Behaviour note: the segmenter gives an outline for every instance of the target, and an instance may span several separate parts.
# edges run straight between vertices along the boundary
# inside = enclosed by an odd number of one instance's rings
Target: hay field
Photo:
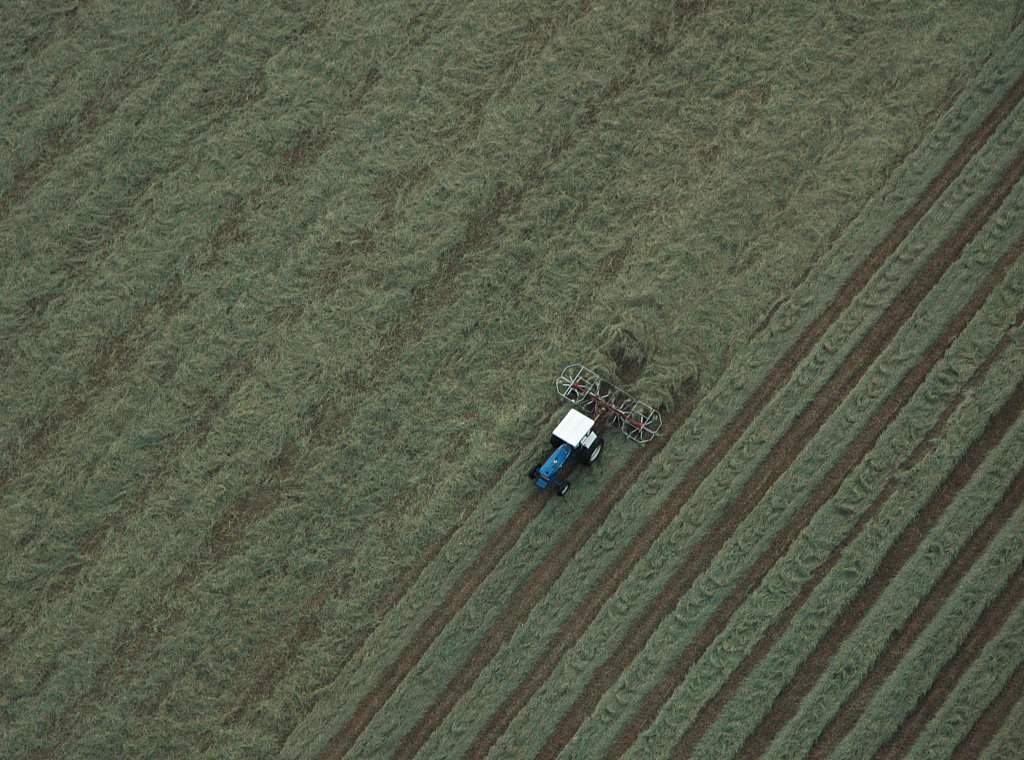
[[[116,3],[22,4],[0,16],[0,238],[2,242],[0,474],[0,749],[5,757],[1013,757],[1022,732],[1021,496],[1024,248],[1024,42],[1017,3],[870,3],[610,2]],[[548,498],[523,478],[561,412],[552,383],[561,366],[581,360],[664,409],[666,434],[641,449],[620,437],[564,499]]]

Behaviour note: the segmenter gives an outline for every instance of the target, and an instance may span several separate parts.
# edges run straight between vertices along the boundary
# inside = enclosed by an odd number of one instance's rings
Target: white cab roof
[[[554,436],[574,447],[579,446],[582,440],[593,428],[595,421],[584,414],[574,409],[570,409],[566,415],[553,431]]]

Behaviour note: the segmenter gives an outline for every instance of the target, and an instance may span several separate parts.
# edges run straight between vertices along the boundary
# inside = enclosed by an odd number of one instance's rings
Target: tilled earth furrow
[[[894,300],[805,410],[799,415],[706,537],[680,561],[678,569],[623,637],[623,643],[613,656],[603,663],[546,742],[540,757],[553,760],[596,706],[600,698],[641,650],[656,629],[675,607],[675,602],[688,590],[695,579],[711,562],[730,536],[793,462],[893,338],[901,327],[969,243],[1002,204],[1024,172],[1024,153],[1020,153],[989,192],[972,210],[963,224],[945,240],[908,287]],[[884,419],[877,432],[869,432],[865,454],[887,423]]]
[[[1024,380],[1016,387],[999,411],[991,418],[982,434],[974,441],[932,496],[890,548],[871,577],[842,611],[837,619],[798,670],[795,676],[776,697],[768,713],[745,742],[739,754],[743,757],[760,757],[769,747],[781,728],[795,715],[803,699],[814,685],[847,636],[855,629],[905,563],[914,553],[929,531],[963,487],[967,484],[989,452],[996,447],[1024,408]]]
[[[856,439],[813,491],[805,503],[769,547],[736,584],[731,593],[644,701],[637,715],[616,738],[605,758],[618,758],[654,720],[662,706],[723,629],[736,610],[742,605],[751,590],[760,584],[769,570],[782,557],[820,508],[836,494],[847,477],[872,449],[880,436],[922,384],[927,376],[985,302],[1024,249],[1024,238],[1020,238],[997,262],[992,273],[976,290],[968,302],[924,352],[922,359],[900,382],[884,401]],[[680,743],[691,747],[699,740],[702,726],[706,728],[713,713],[726,702],[730,691],[724,687],[706,707]],[[754,664],[753,652],[741,666],[748,671]]]
[[[945,663],[928,690],[916,704],[914,710],[898,728],[895,733],[876,753],[875,760],[892,760],[905,756],[950,693],[1002,626],[1010,613],[1024,597],[1024,573],[1019,565],[1012,579],[985,610],[972,631],[953,657]],[[997,522],[1001,525],[1024,499],[1024,471],[1021,471],[1008,490],[997,510]],[[826,745],[819,751],[812,752],[811,758],[825,757],[830,748]],[[940,583],[948,596],[945,586],[958,581],[944,576]],[[998,527],[986,525],[979,532],[991,530],[996,531]]]
[[[615,562],[611,564],[580,605],[562,625],[545,650],[489,720],[463,758],[484,757],[540,687],[550,676],[562,654],[576,642],[601,608],[682,507],[721,461],[780,388],[786,384],[799,363],[905,239],[1024,96],[1023,76],[1016,81],[997,106],[965,139],[923,192],[843,284],[831,302],[786,351],[754,392],[685,474],[679,485],[661,507],[645,524]],[[545,755],[557,755],[607,687],[601,688],[620,667],[612,663],[600,669],[578,702],[581,707],[569,711],[545,750]],[[988,198],[988,215],[994,212],[1017,179],[1005,177]],[[681,571],[670,585],[685,585],[690,575],[687,571],[689,559],[681,564]],[[958,240],[947,241],[947,253],[958,253],[970,238],[969,233],[961,245]],[[636,627],[650,627],[650,621],[640,615]],[[644,631],[631,629],[623,639],[628,642],[634,634],[642,635]],[[723,542],[726,529],[716,531],[716,536]],[[862,363],[861,373],[868,367]]]

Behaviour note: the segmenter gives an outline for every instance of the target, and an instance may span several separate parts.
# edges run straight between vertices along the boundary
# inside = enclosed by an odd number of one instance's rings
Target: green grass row
[[[1020,605],[1006,617],[1001,629],[986,646],[968,671],[963,674],[943,704],[925,727],[907,757],[913,760],[926,757],[947,758],[963,739],[1006,684],[1009,676],[1020,665],[1024,651],[1024,605]],[[1002,717],[1005,722],[993,738],[981,757],[992,758],[1012,747],[1020,747],[1021,713],[1024,705],[1018,704]]]
[[[822,339],[817,347],[715,472],[696,492],[691,503],[698,506],[676,520],[662,535],[652,548],[649,561],[642,561],[591,626],[590,630],[564,659],[550,680],[556,693],[548,697],[543,688],[530,706],[525,709],[501,743],[510,752],[523,747],[529,736],[539,737],[566,707],[574,689],[566,689],[567,682],[581,686],[596,667],[617,648],[619,639],[637,609],[651,599],[676,566],[662,557],[679,557],[705,530],[700,523],[709,524],[727,506],[763,456],[767,456],[774,443],[889,302],[903,287],[934,247],[952,231],[969,208],[992,183],[1005,154],[1020,144],[1018,118],[995,137],[965,175],[951,189],[952,200],[943,199],[913,232],[898,254],[882,269],[870,287]],[[896,378],[884,378],[882,387],[865,389],[878,404],[886,383],[895,384]],[[734,545],[740,556],[749,558],[749,547],[737,540]],[[705,589],[697,582],[693,593],[711,595],[716,588]],[[815,445],[810,452],[812,460],[828,448]],[[807,465],[811,473],[819,471],[823,461]],[[868,410],[856,409],[854,419]],[[944,208],[949,202],[956,211]],[[963,287],[961,298],[970,292]]]
[[[1005,447],[1001,448],[1002,477],[984,478],[965,492],[899,574],[894,578],[858,628],[851,632],[790,724],[781,732],[771,750],[785,757],[803,753],[857,684],[895,631],[897,631],[958,549],[1000,497],[1022,455],[1022,425],[1009,432]],[[931,677],[962,642],[987,603],[998,593],[1016,567],[1020,556],[1019,531],[1024,514],[1018,511],[971,570],[866,710],[857,726],[834,751],[841,757],[849,757],[852,751],[872,753],[917,700],[906,691],[919,695],[931,682]],[[882,554],[868,554],[879,559]]]
[[[993,603],[998,593],[1020,567],[1020,532],[1024,511],[1018,509],[1017,520],[1011,519],[997,537],[984,557],[979,559],[935,618],[866,709],[857,724],[834,750],[835,757],[870,756],[908,716],[913,707],[932,685],[939,670],[955,653],[987,607]],[[992,661],[979,663],[979,669],[964,674],[958,683],[999,684],[1017,665],[1010,656]],[[1020,636],[1012,633],[1020,630],[1009,618],[1001,629],[1010,634],[1002,645],[1004,653],[1013,642],[1020,646]],[[925,586],[919,583],[914,591]]]
[[[974,395],[968,394],[948,421],[943,439],[922,461],[900,478],[886,505],[845,550],[837,565],[812,593],[773,648],[752,671],[694,752],[695,757],[731,757],[769,709],[774,699],[835,620],[843,608],[873,572],[884,553],[929,497],[998,407],[1013,384],[1008,382],[1020,369],[1022,359],[1019,343],[988,373]],[[976,477],[955,503],[957,508],[947,511],[934,529],[937,537],[950,525],[964,539],[971,520],[962,510],[976,504],[969,495],[977,488],[995,490],[991,477]],[[821,700],[823,710],[833,713],[839,706],[831,691],[843,688],[848,692],[860,682],[854,675],[830,671],[819,680],[815,692],[804,703],[805,707]],[[850,488],[835,505],[851,524],[875,499],[884,482],[874,478],[865,490]],[[1010,468],[1019,443],[1007,438],[986,465],[998,473]],[[825,718],[820,719],[817,731],[803,730],[794,722],[787,727],[785,735],[794,742],[812,742]],[[904,579],[923,558],[938,561],[922,548],[901,575]],[[669,731],[673,723],[671,709],[659,715],[660,732]],[[885,614],[893,592],[890,588],[871,614]],[[865,668],[871,663],[860,661],[856,668]],[[871,626],[863,623],[858,630],[869,631]],[[842,682],[830,683],[833,675]],[[943,570],[933,568],[936,577]]]
[[[432,740],[425,752],[429,752],[431,746],[451,746],[453,739],[452,732],[458,736],[465,737],[467,731],[466,724],[460,721],[456,724],[453,719],[454,728],[450,732],[443,728],[437,741]],[[537,619],[545,621],[545,625],[551,625],[549,614],[555,618],[572,608],[572,602],[563,597],[559,600],[565,604],[545,604],[545,610],[537,615]],[[476,713],[483,690],[475,688],[466,701],[466,709]],[[515,679],[507,678],[507,671],[500,668],[494,668],[495,673],[488,683],[508,683]],[[514,646],[509,648],[507,660],[517,662],[521,662],[522,649]],[[517,641],[523,641],[536,640],[536,634],[527,635],[517,636]],[[609,537],[607,533],[603,531],[606,544]],[[488,696],[488,702],[495,698]],[[577,589],[577,602],[579,594]]]
[[[720,600],[731,588],[724,584],[745,568],[746,564],[735,557],[728,556],[721,563],[731,571],[724,579],[713,573],[714,579],[708,578],[698,581],[683,612],[677,612],[667,625],[664,633],[650,643],[647,652],[636,660],[637,672],[620,684],[621,689],[609,694],[605,703],[599,708],[593,729],[598,732],[606,728],[605,723],[617,717],[621,720],[629,715],[629,705],[635,703],[643,693],[641,685],[652,678],[667,664],[667,659],[687,641],[686,630],[691,635],[713,609],[716,600]],[[581,649],[574,666],[567,666],[564,672],[558,673],[556,682],[564,689],[566,681],[576,675],[573,671],[582,667],[581,661],[586,661],[592,669],[611,651],[598,649]],[[751,528],[737,538],[733,553],[745,558],[755,550],[764,529]],[[628,618],[628,610],[638,608],[632,597],[623,593],[619,605],[614,605],[603,621],[610,626],[614,618]],[[579,746],[593,746],[590,735]],[[572,697],[572,690],[565,690],[560,696]],[[624,619],[617,624],[621,627],[628,622]],[[551,708],[550,702],[544,702],[545,706]],[[758,513],[750,519],[756,521]]]
[[[881,357],[874,368],[810,446],[814,454],[800,458],[770,492],[709,569],[681,601],[678,609],[608,692],[592,718],[582,726],[570,747],[591,749],[608,744],[631,716],[647,688],[661,677],[665,668],[686,646],[791,513],[805,500],[811,488],[871,412],[863,390],[887,391],[878,378],[900,378],[916,358],[925,341],[943,326],[944,318],[960,306],[984,269],[984,256],[952,271],[946,282],[963,295],[938,290],[920,309],[929,319],[898,336],[891,351]],[[809,574],[851,527],[850,512],[826,508],[792,545],[697,664],[675,700],[683,706],[674,712],[670,727],[677,732],[685,716],[691,719],[720,686],[799,590]],[[893,476],[896,466],[931,430],[930,424],[950,402],[950,398],[1004,331],[1005,304],[1020,290],[1024,269],[1022,264],[995,295],[947,359],[935,368],[916,398],[885,433],[865,463],[851,474],[846,490],[863,488],[866,483]],[[987,243],[989,258],[1001,249]],[[964,277],[964,270],[975,270],[975,278]]]
[[[973,256],[969,255],[963,267],[956,268],[922,308],[925,314],[948,313],[959,307],[984,275],[986,269],[1004,250],[1015,230],[1009,229],[1005,234],[976,247]],[[688,640],[673,628],[667,644],[659,638],[648,646],[649,654],[637,660],[645,674],[626,676],[620,684],[623,693],[608,694],[609,705],[618,703],[619,707],[602,709],[593,730],[608,731],[608,716],[617,713],[620,718],[629,717],[625,705],[642,694],[636,685],[645,681]],[[725,576],[700,585],[719,590],[718,598],[730,588],[731,576],[745,568],[759,540],[765,540],[778,525],[785,508],[780,506],[767,509],[767,525],[756,525],[747,529],[751,536],[739,535],[734,548],[741,556],[728,558],[722,562],[728,569]],[[822,472],[824,459],[843,443],[843,434],[852,435],[868,410],[854,401],[851,408],[856,407],[849,416],[859,419],[837,418],[835,425],[842,433],[824,430],[821,437],[830,444],[814,446],[815,456],[790,478],[804,488],[813,482],[813,474]],[[926,320],[917,328],[924,328],[917,337],[900,341],[903,350],[902,367],[889,358],[877,373],[884,378],[898,378],[915,361],[922,342],[930,334],[938,332],[943,325],[941,320]],[[414,711],[415,700],[394,703],[383,710],[380,719],[382,724],[402,723],[401,715]],[[447,646],[437,652],[436,672],[444,672],[445,664],[457,659],[455,647]],[[475,711],[480,711],[481,704],[494,704],[495,695],[477,694],[466,702]],[[775,500],[778,504],[799,504],[798,493],[792,492],[792,486]],[[555,614],[548,622],[547,636],[537,630],[532,636],[542,643],[555,627],[560,616]],[[596,746],[596,738],[583,730],[578,741],[590,751]],[[428,693],[433,684],[427,678],[417,678],[415,682],[419,692]],[[507,683],[516,681],[522,675],[511,676],[508,671],[496,671]],[[453,723],[452,733],[466,734],[465,723]],[[1012,219],[1016,210],[1009,202],[1001,215]],[[700,607],[709,613],[714,605],[702,598]],[[437,740],[449,747],[455,739],[447,735]],[[869,380],[864,384],[877,393],[881,389]],[[648,594],[656,591],[659,585],[651,580]],[[672,556],[678,556],[678,545],[668,549]],[[508,655],[522,657],[522,651],[514,649]],[[381,748],[375,745],[364,750],[378,752]],[[370,731],[377,741],[383,732]],[[526,664],[520,664],[516,671],[525,671]],[[672,570],[670,561],[665,567]],[[572,608],[566,607],[565,614]]]

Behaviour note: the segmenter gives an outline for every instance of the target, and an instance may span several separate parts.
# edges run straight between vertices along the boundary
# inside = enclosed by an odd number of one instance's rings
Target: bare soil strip
[[[964,140],[940,171],[886,235],[843,284],[832,301],[782,356],[766,377],[715,439],[687,471],[682,480],[659,509],[645,524],[618,558],[608,568],[573,614],[565,621],[540,657],[495,713],[464,757],[473,758],[485,756],[513,719],[550,675],[563,652],[572,646],[620,584],[661,533],[775,394],[789,379],[799,363],[934,204],[1024,95],[1023,75],[1014,84],[996,107]]]
[[[839,744],[856,723],[876,692],[889,677],[920,635],[928,626],[954,590],[1019,505],[1024,494],[1024,471],[1017,476],[1000,501],[974,533],[936,583],[920,601],[901,629],[894,633],[883,652],[876,660],[862,682],[846,701],[832,721],[818,737],[808,757],[814,760],[822,760],[833,748]],[[911,718],[900,731],[915,721]],[[923,723],[915,728],[917,733],[923,727]],[[922,705],[918,704],[917,712],[921,713]]]
[[[360,702],[355,711],[342,728],[329,742],[321,756],[325,758],[340,758],[349,750],[365,727],[419,660],[430,645],[519,538],[526,527],[541,511],[549,494],[539,490],[529,496],[506,523],[493,535],[476,560],[461,576],[452,589],[420,627],[411,641],[388,667],[374,687]]]
[[[884,590],[910,557],[957,494],[969,481],[989,452],[996,447],[1024,407],[1024,379],[1016,387],[1002,407],[989,421],[983,432],[970,446],[929,500],[891,546],[871,577],[849,602],[792,679],[776,697],[769,712],[746,741],[738,755],[749,758],[759,757],[766,751],[779,731],[796,713],[803,699],[816,682],[849,633],[856,628]]]
[[[789,549],[796,537],[805,529],[819,509],[836,495],[844,481],[874,447],[879,437],[919,388],[927,376],[985,302],[1024,248],[1023,236],[999,260],[986,280],[980,284],[964,307],[946,326],[943,331],[926,349],[920,362],[903,377],[848,448],[812,492],[784,529],[779,532],[770,546],[736,584],[733,590],[642,703],[637,715],[618,735],[605,756],[606,760],[620,757],[652,723],[665,703],[693,666],[722,631],[753,589],[759,586],[767,573]],[[687,746],[693,746],[732,694],[724,688],[701,711],[696,722],[687,732]]]
[[[1024,660],[1016,668],[999,694],[988,706],[962,742],[957,746],[952,755],[953,760],[976,760],[996,735],[1016,704],[1024,697]]]
[[[719,690],[698,713],[693,724],[684,733],[677,742],[676,748],[681,755],[696,746],[710,727],[716,722],[723,709],[731,700],[742,683],[777,643],[800,608],[804,605],[820,582],[831,572],[849,545],[889,499],[897,482],[895,478],[890,478],[868,508],[862,513],[853,527],[805,583],[798,594],[761,638],[757,646],[737,667]],[[1002,339],[990,355],[982,362],[968,382],[951,402],[933,428],[928,437],[939,436],[952,410],[958,407],[965,395],[983,380],[989,368],[1002,354],[1010,342],[1008,333]],[[921,448],[920,445],[907,461],[913,458]],[[900,470],[910,469],[905,464]]]
[[[905,756],[917,740],[921,732],[945,701],[951,692],[997,632],[1001,629],[1011,611],[1017,607],[1024,595],[1024,570],[1019,564],[1011,579],[1000,593],[986,608],[969,635],[953,657],[944,664],[926,693],[918,701],[913,711],[903,722],[895,733],[876,753],[875,760],[892,760]],[[1011,507],[1005,508],[1006,518],[1024,500],[1024,470],[1017,477],[1004,499]]]
[[[675,608],[677,602],[774,484],[788,469],[825,422],[830,417],[921,302],[1001,204],[1024,172],[1024,155],[1022,151],[989,192],[971,211],[964,223],[944,241],[904,291],[899,294],[852,351],[818,394],[800,414],[707,534],[680,562],[678,568],[658,594],[630,627],[615,654],[602,664],[547,741],[539,757],[554,760],[588,715],[595,709],[600,698],[641,650],[658,626]],[[876,424],[865,429],[857,443],[866,447],[861,451],[851,447],[837,465],[836,477],[819,485],[825,495],[836,492],[844,477],[872,447],[878,436],[898,410],[901,400],[893,398],[894,408],[881,411]],[[785,531],[778,537],[780,554],[814,514],[809,511],[798,515],[792,531]],[[776,560],[768,556],[750,570],[759,580]],[[911,383],[923,381],[924,374],[910,373]],[[736,593],[745,593],[749,587],[741,587]]]
[[[479,642],[462,666],[411,732],[403,738],[395,755],[395,760],[411,760],[456,704],[467,692],[493,657],[527,618],[534,607],[547,593],[572,559],[603,523],[613,508],[638,479],[690,413],[692,405],[685,405],[665,420],[665,434],[638,449],[623,468],[597,498],[582,514],[567,532],[565,540],[559,542],[523,585],[518,588],[499,617]]]

